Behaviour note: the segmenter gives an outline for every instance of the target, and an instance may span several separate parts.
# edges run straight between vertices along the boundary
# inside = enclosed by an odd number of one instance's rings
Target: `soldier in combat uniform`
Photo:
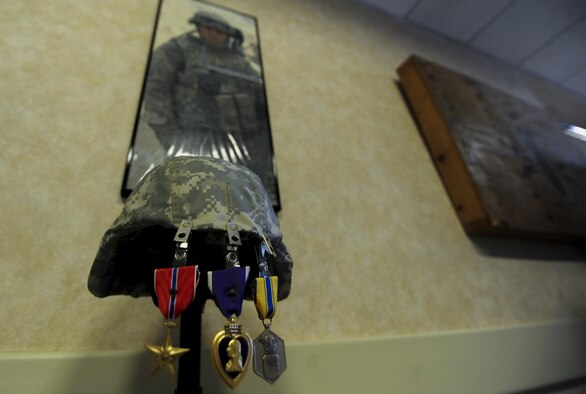
[[[144,97],[144,105],[141,121],[145,121],[154,132],[167,156],[187,155],[216,157],[246,166],[258,175],[270,190],[271,181],[266,177],[272,173],[271,152],[262,78],[242,53],[243,35],[240,30],[233,27],[223,18],[211,12],[199,11],[189,20],[197,29],[167,41],[153,51]]]

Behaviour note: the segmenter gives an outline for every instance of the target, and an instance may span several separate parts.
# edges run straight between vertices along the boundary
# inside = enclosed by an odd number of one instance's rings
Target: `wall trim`
[[[586,377],[586,320],[568,322],[530,325],[516,327],[349,340],[288,343],[288,370],[272,387],[249,371],[241,385],[234,392],[226,388],[216,376],[209,358],[209,349],[202,349],[202,382],[204,394],[273,392],[280,394],[317,393],[321,394],[390,393],[441,393],[458,394],[507,393],[520,392]],[[175,385],[166,375],[160,374],[147,378],[152,362],[150,354],[141,350],[57,353],[5,353],[0,355],[0,392],[33,394],[96,393],[122,394],[173,393]]]

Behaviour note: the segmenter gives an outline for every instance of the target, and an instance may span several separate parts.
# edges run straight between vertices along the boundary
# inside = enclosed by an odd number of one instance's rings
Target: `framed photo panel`
[[[586,238],[586,145],[583,129],[575,125],[568,125],[547,109],[535,106],[487,84],[470,78],[458,72],[413,55],[399,67],[398,73],[409,104],[427,147],[463,227],[468,234],[583,242]]]
[[[152,42],[121,193],[123,197],[128,196],[146,173],[167,159],[178,156],[198,156],[215,157],[246,166],[260,177],[271,198],[276,211],[280,210],[280,200],[263,73],[257,21],[255,17],[205,2],[190,0],[160,0]]]

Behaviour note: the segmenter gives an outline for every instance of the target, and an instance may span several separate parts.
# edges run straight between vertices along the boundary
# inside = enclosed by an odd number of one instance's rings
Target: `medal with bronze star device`
[[[238,247],[242,245],[237,224],[227,223],[227,244],[225,250],[226,269],[217,271],[208,272],[208,286],[220,311],[228,320],[228,324],[224,326],[224,329],[217,333],[212,343],[211,354],[214,365],[222,380],[233,390],[242,380],[250,363],[253,351],[252,340],[248,334],[243,332],[242,325],[238,323],[238,316],[240,316],[244,299],[249,271],[249,266],[241,267],[238,257]]]
[[[265,329],[253,342],[254,352],[254,359],[253,364],[255,373],[268,382],[272,384],[279,378],[286,368],[285,344],[282,338],[281,338],[271,330],[272,320],[276,312],[278,288],[278,276],[271,276],[267,261],[267,254],[276,255],[268,239],[263,236],[263,240],[258,249],[257,253],[257,257],[259,265],[259,277],[255,279],[255,288],[253,293],[256,310],[259,318],[263,324]]]
[[[166,337],[161,345],[145,345],[146,349],[155,355],[156,363],[151,372],[151,376],[162,368],[174,377],[176,373],[174,360],[190,350],[186,348],[173,347],[171,329],[176,326],[175,320],[194,300],[199,279],[199,273],[198,266],[186,266],[189,245],[188,243],[191,230],[191,221],[182,221],[174,239],[176,243],[175,253],[172,268],[155,269],[154,280],[155,292],[159,309],[165,318],[164,324],[167,329]]]

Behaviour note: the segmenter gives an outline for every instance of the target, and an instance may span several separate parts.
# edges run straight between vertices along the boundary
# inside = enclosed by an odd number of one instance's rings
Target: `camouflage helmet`
[[[88,288],[97,298],[113,295],[148,296],[152,295],[154,269],[172,266],[175,247],[174,237],[183,219],[192,222],[192,235],[187,265],[199,264],[201,270],[208,271],[225,268],[223,243],[227,238],[227,223],[238,225],[242,245],[239,252],[241,264],[251,266],[251,278],[258,269],[255,251],[264,236],[271,244],[275,254],[267,256],[270,273],[279,277],[278,298],[283,299],[288,296],[291,284],[292,261],[283,242],[279,224],[267,193],[258,176],[243,166],[222,160],[208,157],[178,157],[169,160],[156,167],[141,180],[126,201],[121,213],[104,235],[89,275]]]
[[[202,25],[208,27],[213,27],[228,34],[231,34],[232,28],[228,21],[222,17],[214,13],[206,11],[199,11],[190,18],[188,22],[196,25],[197,26]]]

